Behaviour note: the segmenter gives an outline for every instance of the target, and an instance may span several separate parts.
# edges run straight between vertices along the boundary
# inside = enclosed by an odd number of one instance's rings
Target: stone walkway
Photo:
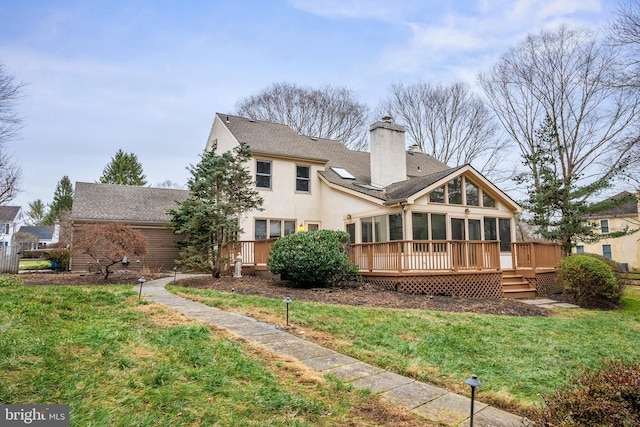
[[[326,374],[330,374],[358,388],[369,389],[396,405],[403,407],[429,420],[450,426],[469,426],[470,399],[461,395],[390,372],[336,352],[289,333],[277,327],[240,314],[225,311],[176,296],[163,288],[173,281],[173,276],[148,282],[143,285],[141,295],[147,299],[170,307],[190,317],[228,330],[254,344],[260,345],[274,352],[295,358],[306,366]],[[524,419],[516,415],[491,407],[476,400],[474,404],[474,427],[509,427],[522,426]],[[135,291],[140,292],[139,286],[135,286]]]
[[[551,299],[541,298],[526,300],[518,300],[521,302],[526,304],[539,306],[545,308],[579,308],[579,306],[574,304],[559,302]]]

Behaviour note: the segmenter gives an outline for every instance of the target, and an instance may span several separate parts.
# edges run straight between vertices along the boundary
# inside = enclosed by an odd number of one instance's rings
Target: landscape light
[[[466,381],[465,379],[465,383],[471,387],[471,399],[470,422],[470,427],[473,427],[474,405],[475,392],[475,388],[484,385],[478,379],[477,374],[476,376],[475,374],[470,376]]]
[[[142,289],[143,285],[146,281],[147,280],[143,277],[141,277],[138,279],[139,287],[140,285],[139,295],[139,299],[140,301]]]
[[[288,297],[286,297],[283,301],[286,305],[286,326],[289,326],[289,304],[293,301]]]

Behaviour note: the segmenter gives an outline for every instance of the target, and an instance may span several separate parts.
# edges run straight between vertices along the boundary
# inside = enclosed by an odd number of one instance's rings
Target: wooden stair
[[[503,273],[502,279],[503,297],[513,299],[535,299],[537,294],[536,289],[529,284],[522,276],[517,274],[514,270],[504,270]]]

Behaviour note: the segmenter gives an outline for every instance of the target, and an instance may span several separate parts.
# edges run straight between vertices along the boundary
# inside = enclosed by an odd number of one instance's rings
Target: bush
[[[560,389],[552,396],[544,396],[545,406],[539,410],[531,417],[538,425],[547,427],[556,426],[616,426],[640,426],[640,364],[626,365],[610,362],[601,370],[590,372],[586,371],[572,380],[572,384]]]
[[[622,294],[622,287],[618,282],[611,268],[603,261],[590,256],[581,254],[566,257],[559,261],[558,266],[558,271],[565,291],[572,299],[577,304],[586,308],[611,308],[617,306],[620,302]]]
[[[57,267],[53,268],[57,271],[64,271],[68,270],[69,266],[70,256],[70,251],[66,249],[62,248],[53,248],[55,249],[44,250],[42,257],[45,259],[57,264]]]
[[[277,240],[270,250],[267,262],[270,271],[275,274],[281,274],[284,279],[290,280],[303,287],[323,286],[334,284],[343,279],[352,279],[357,277],[358,267],[348,260],[348,250],[349,234],[341,231],[319,230],[288,235]]]
[[[628,276],[628,272],[623,271],[621,267],[620,263],[608,258],[598,254],[588,253],[584,253],[583,255],[598,259],[606,263],[611,269],[618,283],[620,290],[621,297],[624,290],[627,286],[632,285],[631,281]]]

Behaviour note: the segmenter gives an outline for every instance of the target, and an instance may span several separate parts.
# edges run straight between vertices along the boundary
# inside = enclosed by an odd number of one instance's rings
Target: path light
[[[177,266],[174,266],[173,270],[174,272],[174,285],[177,284]]]
[[[141,277],[138,279],[139,287],[140,285],[139,295],[139,299],[140,301],[142,289],[143,285],[146,281],[147,280],[143,277]]]
[[[475,388],[484,385],[478,379],[477,375],[473,374],[469,378],[465,380],[465,383],[471,387],[471,399],[470,422],[470,427],[473,427],[474,405],[475,392]]]
[[[289,304],[293,301],[288,297],[286,297],[283,301],[286,305],[286,326],[289,326]]]

